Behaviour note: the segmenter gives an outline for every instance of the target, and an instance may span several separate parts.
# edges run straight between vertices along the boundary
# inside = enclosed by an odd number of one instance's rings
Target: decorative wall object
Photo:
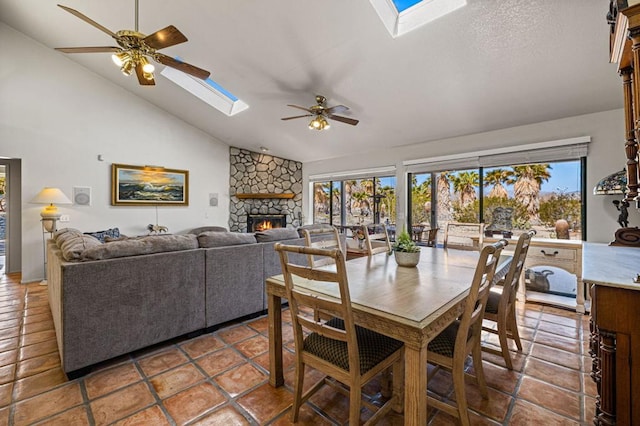
[[[282,214],[286,216],[286,227],[296,227],[302,224],[302,163],[269,155],[232,147],[230,147],[230,207],[229,230],[239,232],[247,232],[247,215],[271,215]]]
[[[86,206],[91,206],[91,187],[73,187],[73,201],[75,205]]]
[[[112,205],[149,205],[153,206],[166,205],[188,206],[189,194],[189,188],[188,184],[189,172],[185,170],[170,169],[154,166],[137,166],[118,164],[112,164],[111,188],[112,192]]]

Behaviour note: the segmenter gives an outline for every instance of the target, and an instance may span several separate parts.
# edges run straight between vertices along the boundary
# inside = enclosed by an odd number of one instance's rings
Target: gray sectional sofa
[[[295,229],[253,235],[211,231],[198,234],[138,238],[127,242],[117,241],[96,244],[89,236],[75,237],[77,243],[73,247],[60,236],[48,244],[48,292],[63,370],[71,377],[86,373],[91,365],[170,339],[221,325],[227,322],[262,312],[266,309],[265,279],[281,272],[279,257],[274,249],[274,240],[295,245],[305,245]],[[300,255],[292,260],[300,264],[307,264],[306,258]]]

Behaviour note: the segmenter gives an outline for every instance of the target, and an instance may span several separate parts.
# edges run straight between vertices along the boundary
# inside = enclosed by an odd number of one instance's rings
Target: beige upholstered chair
[[[305,245],[308,247],[327,249],[338,248],[344,255],[344,251],[342,247],[338,231],[334,226],[330,228],[318,229],[304,229],[303,231],[305,239]],[[328,264],[333,263],[333,259],[325,256],[321,258],[316,258],[312,255],[308,255],[308,261],[310,266],[315,267],[322,266]]]
[[[403,364],[404,346],[398,341],[354,324],[344,258],[339,249],[328,250],[315,248],[285,245],[277,243],[274,248],[279,252],[293,324],[296,356],[296,374],[292,418],[293,423],[297,421],[301,405],[326,383],[338,391],[345,392],[343,384],[350,388],[349,424],[356,425],[360,422],[361,404],[376,412],[365,424],[373,424],[391,409],[401,407],[402,397]],[[361,389],[364,384],[393,366],[393,392],[389,400],[380,407],[374,405],[362,398]],[[291,264],[288,260],[288,253],[301,253],[317,257],[329,257],[335,265],[335,269],[319,269]],[[296,283],[300,281],[310,280],[321,281],[336,288],[339,297],[334,299],[311,293]],[[323,378],[303,393],[306,365],[326,374]],[[335,316],[326,322],[316,320],[307,314],[308,310],[330,312]]]
[[[482,365],[481,342],[482,321],[489,292],[501,251],[507,243],[504,239],[499,242],[484,247],[481,253],[461,317],[449,326],[429,343],[427,358],[428,362],[438,367],[432,370],[430,377],[437,372],[440,367],[451,371],[457,406],[452,406],[440,399],[433,393],[428,390],[427,403],[432,407],[443,411],[458,418],[462,425],[469,425],[469,420],[465,390],[465,362],[468,356],[472,355],[476,378],[482,397],[487,398],[488,394],[486,382]]]
[[[466,250],[479,250],[483,247],[484,227],[485,223],[472,223],[448,222],[445,227],[444,241],[443,242],[444,248],[450,248]]]
[[[363,225],[365,238],[365,247],[369,255],[380,253],[391,253],[392,249],[387,230],[385,224],[371,224],[367,225]]]
[[[504,358],[506,367],[513,370],[513,366],[508,345],[508,338],[514,340],[519,351],[521,351],[522,347],[517,326],[515,307],[517,291],[531,240],[537,231],[533,230],[521,234],[514,250],[512,263],[504,279],[498,282],[496,286],[490,292],[485,310],[485,320],[497,322],[497,329],[484,326],[484,330],[498,335],[501,348],[500,352],[486,345],[482,346],[483,351],[500,355]]]

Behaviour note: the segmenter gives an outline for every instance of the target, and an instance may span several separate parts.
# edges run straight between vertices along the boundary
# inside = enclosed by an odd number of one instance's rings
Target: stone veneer
[[[230,231],[247,232],[247,214],[282,214],[286,216],[287,227],[296,227],[302,225],[302,163],[295,161],[233,147],[230,147],[230,208],[229,227]],[[271,194],[293,193],[294,197],[290,199],[264,198],[238,199],[235,195],[239,193]]]

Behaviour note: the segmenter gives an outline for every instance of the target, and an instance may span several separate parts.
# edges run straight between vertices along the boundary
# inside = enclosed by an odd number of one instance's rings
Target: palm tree
[[[317,182],[314,186],[314,203],[316,212],[320,213],[324,213],[329,211],[328,201],[329,199],[330,182]]]
[[[551,176],[550,172],[551,166],[546,164],[532,164],[517,166],[513,166],[513,171],[515,179],[514,190],[514,196],[516,200],[526,207],[527,212],[529,216],[529,222],[532,224],[540,224],[539,212],[540,204],[539,195],[542,183],[548,180]]]
[[[484,186],[487,187],[491,185],[493,186],[487,196],[489,198],[508,199],[508,193],[503,184],[513,184],[512,175],[513,177],[513,171],[499,168],[498,169],[494,169],[486,173],[484,177]]]
[[[460,204],[463,208],[474,202],[477,199],[476,190],[479,184],[479,175],[477,171],[464,171],[451,176],[451,180],[453,184],[454,191],[460,195]]]
[[[452,217],[452,211],[450,179],[450,174],[448,171],[444,171],[437,174],[436,180],[437,194],[437,214],[438,226],[444,226],[444,223],[450,221]]]

